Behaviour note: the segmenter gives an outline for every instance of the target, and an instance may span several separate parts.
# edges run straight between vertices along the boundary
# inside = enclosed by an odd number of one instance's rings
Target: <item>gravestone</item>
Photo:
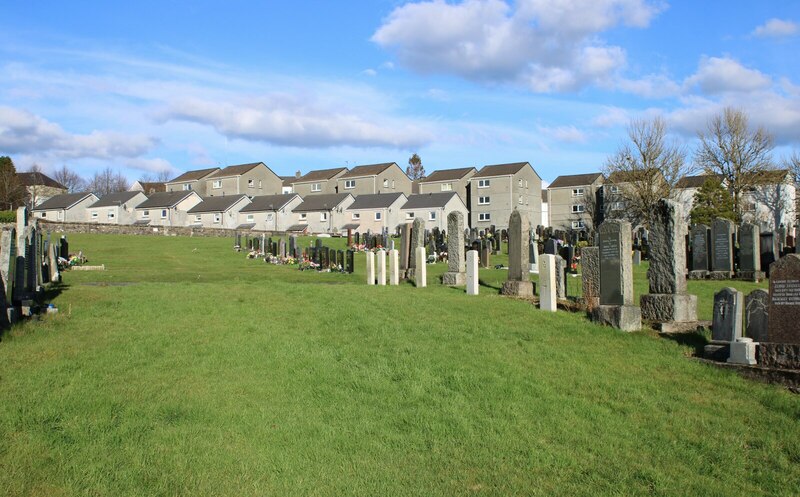
[[[386,257],[386,251],[383,249],[379,249],[376,254],[377,258],[377,279],[378,285],[382,286],[386,285],[387,278]]]
[[[491,267],[491,253],[492,255],[491,244],[488,242],[486,242],[481,249],[480,257],[481,267],[486,268]]]
[[[556,255],[558,247],[556,239],[552,238],[548,238],[545,242],[544,247],[544,254]]]
[[[543,254],[540,259],[539,276],[540,309],[545,311],[554,312],[557,310],[556,284],[556,273],[555,256],[551,254]]]
[[[467,251],[466,264],[465,268],[466,270],[466,291],[467,295],[479,295],[479,278],[478,259],[479,259],[477,251],[471,250]]]
[[[776,261],[776,254],[778,253],[776,249],[776,242],[774,233],[770,232],[760,233],[759,241],[760,249],[760,261],[762,270],[766,271],[766,276],[770,278],[770,265]]]
[[[740,337],[730,344],[730,354],[727,360],[728,363],[747,365],[756,365],[756,345],[751,338]]]
[[[296,257],[297,239],[298,238],[294,235],[290,235],[289,238],[289,252],[292,257]],[[350,244],[348,244],[348,249],[350,246]]]
[[[66,236],[62,235],[60,242],[60,252],[59,257],[64,258],[62,259],[69,260],[69,244]],[[19,238],[20,234],[18,232],[17,235],[18,239],[17,244],[17,250],[19,251],[22,246],[19,242]]]
[[[60,272],[58,266],[58,262],[56,254],[56,248],[54,244],[50,244],[48,248],[48,255],[50,271],[50,282],[57,283],[61,281],[61,277]]]
[[[14,292],[15,276],[17,262],[16,261],[16,233],[13,227],[9,230],[3,230],[0,236],[0,277],[2,277],[2,283],[5,290],[5,302],[7,308],[13,305],[12,297]]]
[[[538,274],[538,262],[539,258],[538,247],[538,242],[535,235],[532,231],[530,234],[529,249],[529,272],[531,273]]]
[[[16,242],[18,248],[23,246],[22,237],[25,236],[25,229],[29,226],[28,217],[28,210],[26,206],[21,206],[17,208],[16,215],[16,232],[17,238]]]
[[[567,261],[562,257],[556,254],[555,258],[556,270],[555,274],[556,280],[556,292],[558,300],[563,300],[567,298],[566,285]]]
[[[411,244],[412,228],[411,224],[406,223],[401,226],[400,242],[399,255],[400,259],[399,270],[400,278],[403,279],[407,278],[407,273],[409,266],[409,256]]]
[[[734,230],[734,225],[732,221],[726,219],[716,218],[712,223],[711,231],[712,239],[712,248],[711,252],[712,260],[712,270],[708,276],[711,279],[731,279],[733,270],[733,254],[732,237]]]
[[[366,251],[366,273],[367,285],[375,285],[375,253],[371,251]]]
[[[712,324],[712,342],[733,342],[738,338],[742,337],[742,310],[744,301],[742,292],[730,287],[727,287],[714,294],[714,298]]]
[[[424,233],[425,229],[425,223],[422,218],[416,217],[413,222],[411,229],[411,238],[409,250],[409,260],[406,275],[407,279],[414,279],[417,267],[425,263],[425,261],[419,261],[417,258],[417,248],[424,247],[425,237]]]
[[[279,257],[284,258],[286,257],[286,243],[285,241],[282,237],[279,242],[279,250],[278,248],[279,253]]]
[[[641,310],[633,304],[632,258],[628,256],[631,252],[631,224],[625,221],[613,220],[607,220],[600,225],[599,232],[600,299],[599,306],[594,309],[592,316],[595,321],[606,324],[625,331],[636,331],[641,329]]]
[[[769,292],[770,298],[768,311],[769,317],[767,337],[768,342],[788,344],[800,344],[800,256],[796,254],[788,254],[771,265],[770,272]]]
[[[426,250],[424,246],[420,246],[415,249],[416,254],[415,257],[417,264],[414,273],[415,286],[418,288],[423,288],[427,286],[427,273],[426,254]]]
[[[393,286],[399,285],[399,255],[398,250],[394,249],[390,249],[388,254],[389,256],[389,284]]]
[[[581,252],[582,280],[582,293],[584,303],[588,310],[593,309],[599,305],[600,301],[600,268],[599,247],[584,247]]]
[[[458,211],[454,211],[448,214],[447,243],[448,265],[448,271],[443,274],[442,283],[448,286],[460,286],[466,284],[466,268],[464,258],[464,214]]]
[[[670,331],[673,325],[664,325],[664,323],[684,323],[684,326],[689,326],[698,319],[696,314],[697,296],[686,294],[686,279],[685,275],[686,255],[684,238],[685,228],[682,206],[672,200],[660,199],[654,209],[651,229],[648,235],[650,258],[650,266],[648,271],[649,293],[640,297],[642,318],[653,322],[662,323],[661,331]]]
[[[768,320],[769,294],[766,290],[760,289],[756,289],[749,293],[745,299],[745,335],[757,342],[768,342]]]
[[[710,268],[709,261],[709,252],[710,228],[705,225],[699,224],[692,227],[691,233],[692,259],[692,270],[689,274],[689,279],[705,279]]]
[[[765,278],[765,273],[761,270],[760,251],[760,234],[758,226],[750,223],[745,223],[741,225],[739,232],[739,265],[736,274],[736,278],[748,281],[759,282]]]
[[[514,210],[510,216],[508,229],[509,265],[507,281],[503,285],[500,293],[504,295],[527,297],[533,297],[533,286],[529,276],[528,248],[529,236],[528,229],[529,223],[518,210]]]
[[[353,242],[353,233],[351,228],[348,228],[347,231],[347,246],[348,248],[352,246]]]
[[[632,260],[632,264],[635,265],[640,265],[641,263],[641,251],[639,250],[633,250]]]

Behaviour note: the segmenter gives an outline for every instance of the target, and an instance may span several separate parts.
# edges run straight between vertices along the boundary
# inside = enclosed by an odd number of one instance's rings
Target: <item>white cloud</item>
[[[679,95],[681,91],[681,86],[670,78],[664,75],[649,75],[639,79],[633,79],[619,78],[615,83],[617,88],[625,92],[640,96],[646,98],[654,99],[672,97]]]
[[[369,68],[362,71],[362,73],[363,75],[373,77],[377,75],[377,71],[374,69]]]
[[[178,169],[173,166],[170,162],[162,158],[146,159],[148,158],[132,158],[124,161],[125,166],[141,171],[156,173],[166,171],[174,174],[178,173]]]
[[[541,126],[538,128],[541,133],[557,141],[574,144],[587,142],[587,137],[585,133],[574,126],[563,126],[549,127]]]
[[[600,33],[618,26],[646,27],[664,7],[663,3],[640,0],[520,0],[513,9],[507,2],[499,0],[468,0],[454,4],[434,0],[407,4],[395,9],[373,35],[372,42],[396,52],[400,61],[415,71],[423,73],[448,73],[478,81],[522,84],[536,92],[550,92],[575,90],[590,84],[605,83],[625,64],[625,51],[617,46],[607,46],[596,38]]]
[[[792,21],[773,18],[768,20],[765,24],[756,27],[752,34],[757,37],[768,38],[772,38],[789,37],[798,34],[800,31],[800,25]]]
[[[627,125],[630,121],[631,117],[627,110],[617,107],[606,107],[603,113],[597,116],[592,120],[592,124],[599,127],[606,128]]]
[[[688,88],[699,87],[705,94],[716,94],[726,92],[750,92],[764,89],[770,87],[772,83],[770,78],[759,71],[754,69],[749,69],[731,58],[703,57],[700,61],[697,72],[685,80],[684,85]]]

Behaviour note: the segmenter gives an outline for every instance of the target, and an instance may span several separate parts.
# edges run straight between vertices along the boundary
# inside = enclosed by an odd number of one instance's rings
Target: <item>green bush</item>
[[[6,211],[0,211],[0,223],[15,223],[16,221],[16,211],[10,210]]]

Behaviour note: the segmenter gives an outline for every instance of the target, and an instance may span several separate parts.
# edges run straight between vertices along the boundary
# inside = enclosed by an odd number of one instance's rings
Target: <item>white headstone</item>
[[[757,364],[756,357],[756,348],[757,344],[750,338],[740,337],[730,344],[730,355],[726,362],[731,363],[749,365],[753,365]]]
[[[388,251],[389,259],[389,284],[394,286],[399,285],[399,251],[396,249],[392,249]]]
[[[385,250],[381,249],[377,252],[378,263],[377,266],[378,275],[377,278],[378,285],[382,286],[386,285],[387,276],[386,265],[386,254]]]
[[[366,251],[366,264],[367,266],[366,271],[367,285],[375,285],[375,254],[371,251]]]
[[[425,246],[421,246],[416,248],[415,258],[416,257],[415,283],[417,288],[423,288],[427,286],[427,266],[426,261],[427,259]]]
[[[556,282],[556,256],[549,254],[544,254],[540,256],[539,273],[540,297],[540,309],[553,312],[557,311]]]
[[[478,251],[471,250],[466,253],[466,281],[467,295],[479,295],[479,275],[478,271],[479,261],[479,256]]]

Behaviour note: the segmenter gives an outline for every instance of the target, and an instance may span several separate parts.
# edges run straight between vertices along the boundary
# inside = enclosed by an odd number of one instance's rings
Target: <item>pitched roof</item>
[[[386,193],[382,194],[364,194],[356,196],[354,203],[347,208],[351,210],[358,209],[366,209],[387,208],[397,201],[397,199],[405,195],[402,193]]]
[[[419,181],[422,183],[459,180],[463,178],[472,171],[478,172],[475,167],[468,167],[465,168],[437,170],[432,173]]]
[[[253,169],[259,165],[263,164],[263,162],[256,162],[254,163],[242,164],[229,166],[212,174],[209,178],[219,178],[228,177],[239,176],[248,172]],[[264,164],[265,168],[267,166]]]
[[[191,208],[186,212],[195,214],[197,213],[220,212],[224,212],[228,210],[244,198],[248,197],[243,194],[240,195],[216,196],[204,198],[202,202]]]
[[[60,209],[67,209],[78,203],[86,198],[90,196],[94,196],[94,194],[90,192],[82,192],[80,193],[62,194],[54,196],[48,199],[32,209],[32,210],[37,211]]]
[[[715,179],[722,180],[722,176],[714,174],[712,175],[708,175],[686,176],[680,178],[676,184],[676,188],[700,188],[704,184],[706,180],[711,179]]]
[[[142,188],[142,190],[145,194],[159,192],[166,192],[166,184],[162,182],[149,182],[137,181]]]
[[[90,208],[118,206],[127,202],[136,196],[143,193],[139,191],[126,191],[122,192],[110,193],[102,197],[96,202],[88,207]]]
[[[790,172],[788,169],[775,169],[771,170],[766,170],[754,173],[752,173],[752,182],[755,184],[770,185],[782,183]]]
[[[471,178],[503,176],[513,175],[520,171],[529,162],[519,162],[517,163],[513,163],[494,165],[489,165],[485,166]]]
[[[601,172],[592,173],[573,175],[566,175],[558,176],[547,188],[559,188],[581,186],[593,184],[598,178],[602,176]]]
[[[294,183],[294,182],[296,178],[295,176],[279,176],[282,182],[282,186],[285,187],[291,187],[292,183]]]
[[[331,210],[336,207],[349,196],[352,196],[348,193],[343,193],[339,194],[332,194],[310,195],[305,198],[301,204],[296,207],[293,211],[298,212],[325,211]]]
[[[370,176],[377,175],[396,163],[391,162],[389,163],[385,163],[369,165],[363,165],[355,167],[340,177],[341,179],[348,178]]]
[[[647,169],[625,170],[612,172],[607,179],[609,183],[628,183],[648,179],[647,176],[652,174],[659,175],[663,178],[663,174],[657,168],[649,168]]]
[[[329,169],[321,170],[317,170],[311,171],[304,175],[298,178],[293,179],[292,183],[299,183],[315,181],[330,180],[343,171],[347,171],[347,167],[340,167],[338,168]]]
[[[23,172],[15,174],[23,186],[44,186],[67,190],[65,186],[46,175],[40,172]]]
[[[154,193],[148,196],[148,199],[143,202],[136,207],[137,209],[148,208],[158,208],[171,207],[177,204],[191,195],[198,195],[192,191],[177,191],[175,192],[160,192]]]
[[[290,202],[295,197],[300,197],[296,194],[284,194],[280,195],[255,196],[251,198],[251,203],[244,207],[240,212],[253,212],[276,211],[280,209]]]
[[[218,166],[213,168],[211,168],[196,170],[188,171],[177,177],[166,183],[169,183],[196,181],[202,179],[215,172],[219,170]]]
[[[438,208],[443,207],[458,193],[452,192],[442,192],[438,193],[434,193],[410,195],[407,202],[400,209]]]

